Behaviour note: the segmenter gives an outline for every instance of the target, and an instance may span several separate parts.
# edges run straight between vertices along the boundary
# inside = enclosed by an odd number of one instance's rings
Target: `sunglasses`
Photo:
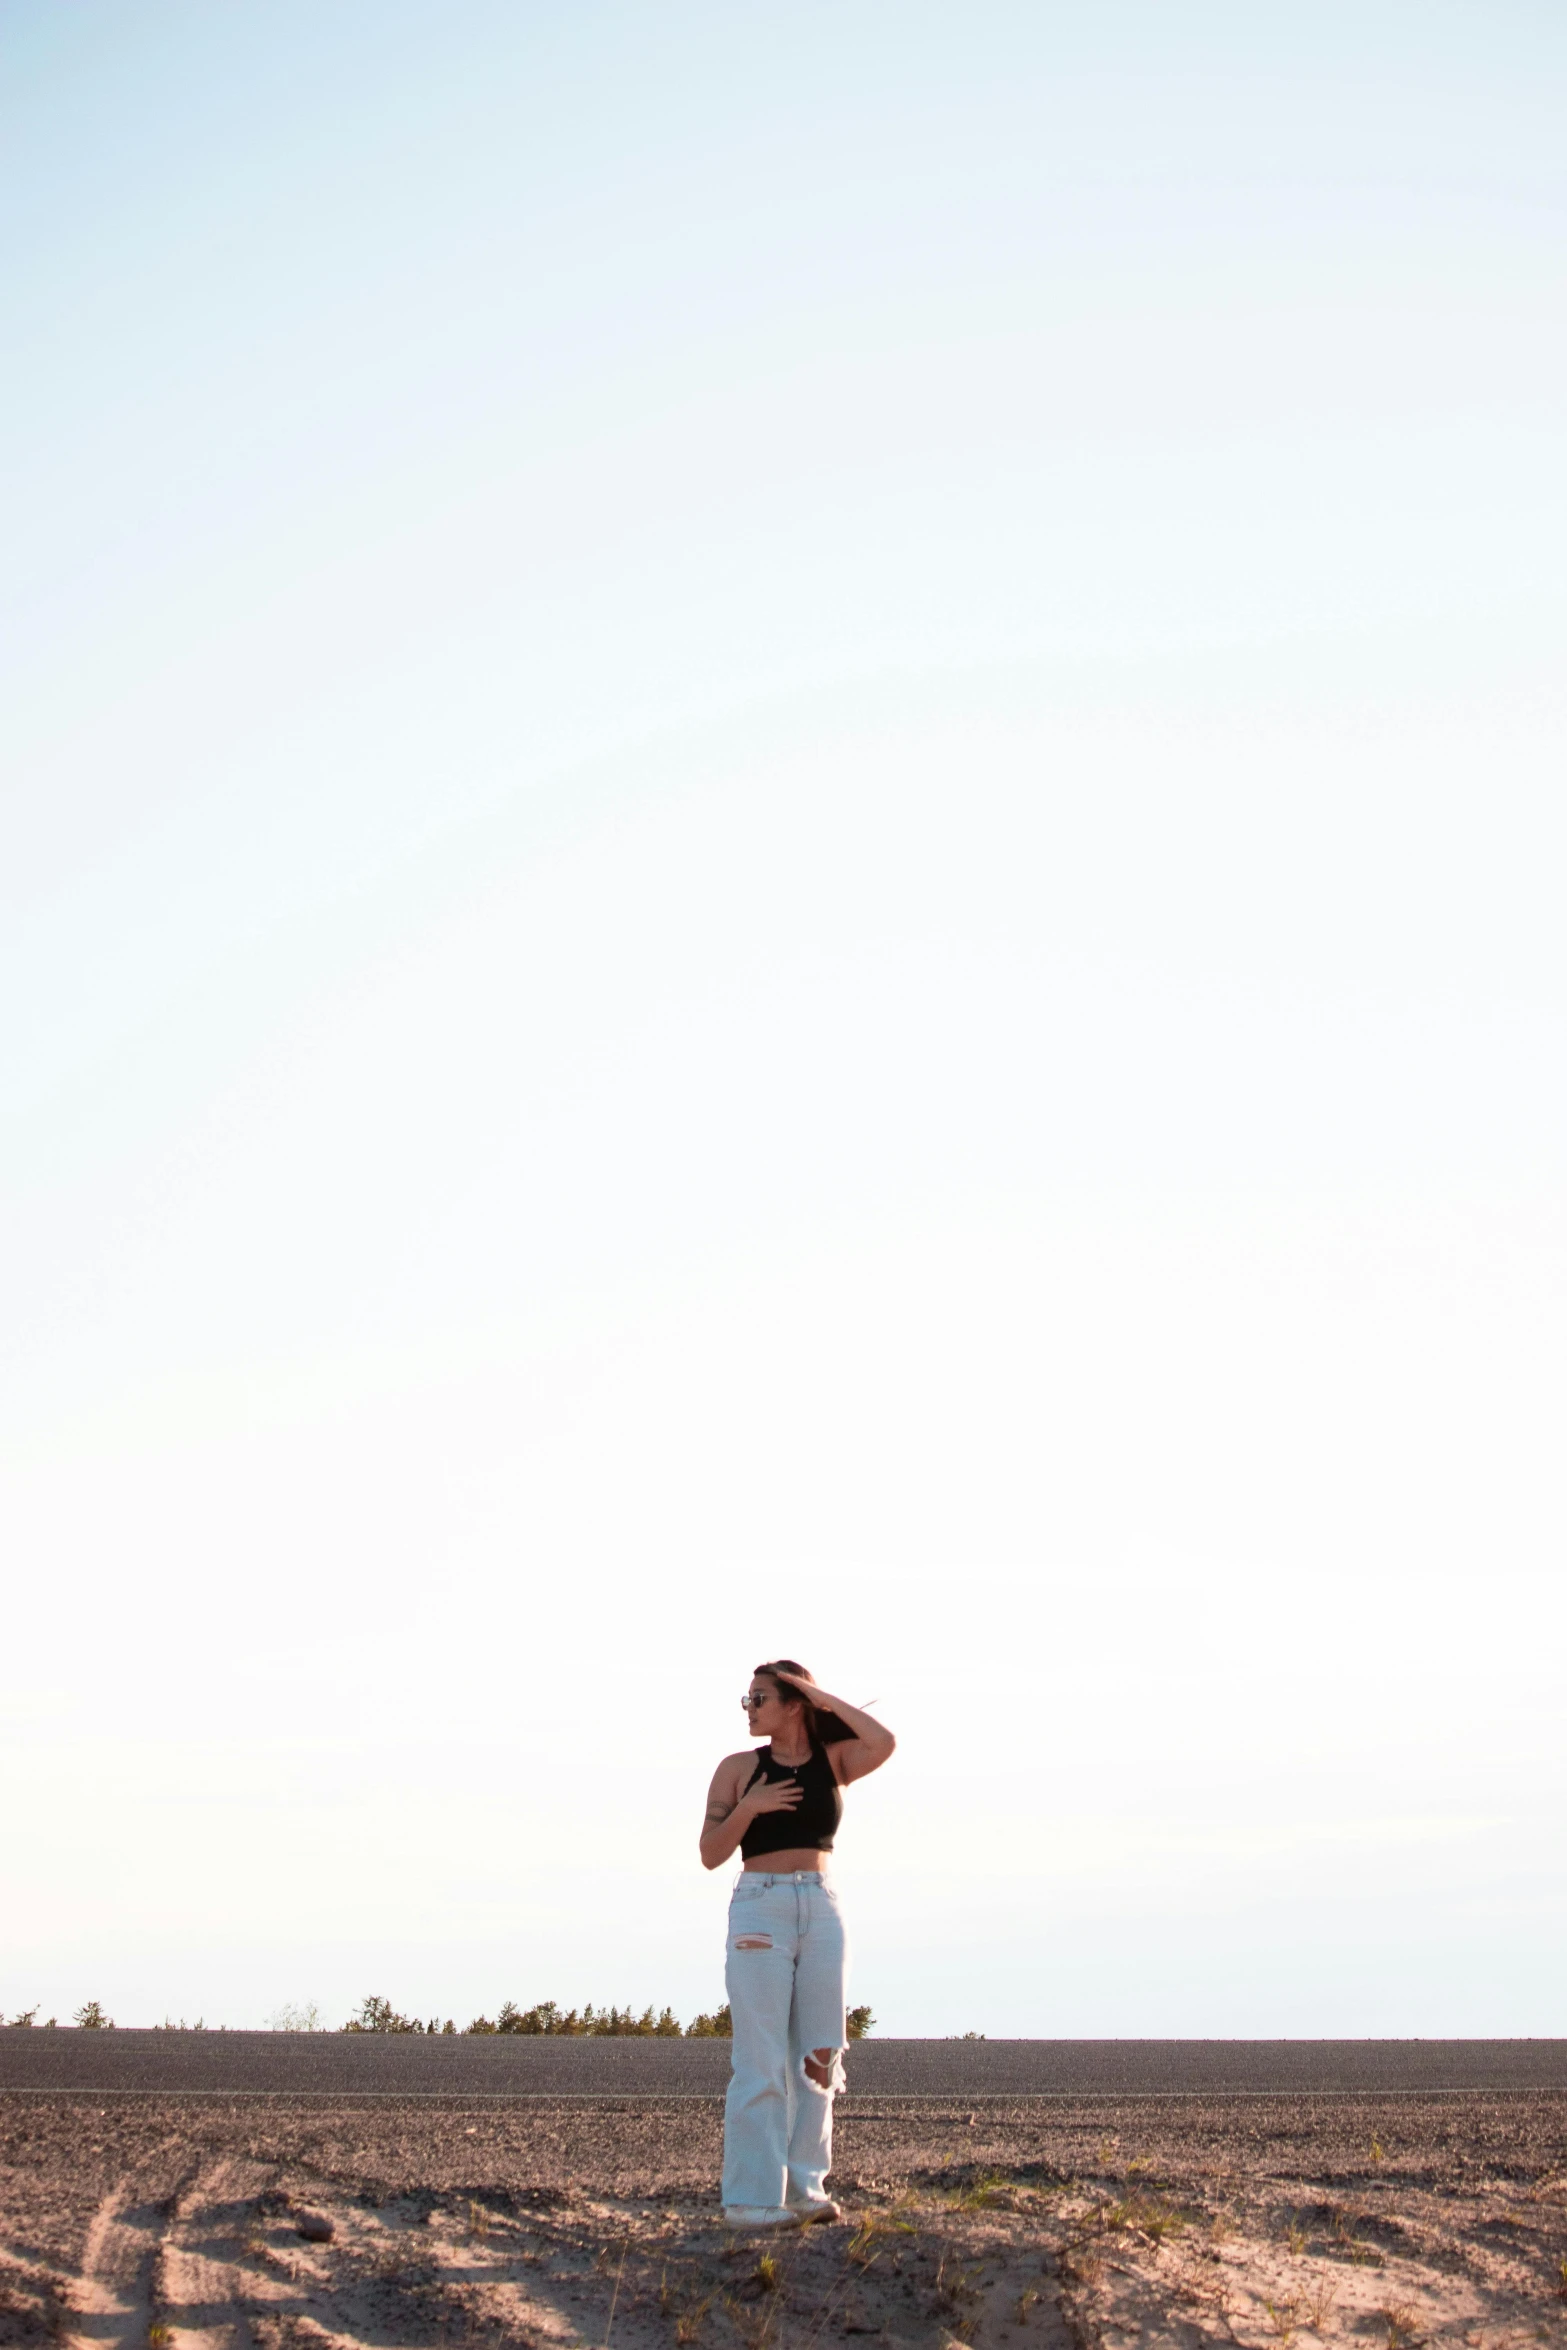
[[[741,1703],[746,1710],[753,1710],[768,1702],[768,1693],[755,1694],[749,1692],[742,1696]]]

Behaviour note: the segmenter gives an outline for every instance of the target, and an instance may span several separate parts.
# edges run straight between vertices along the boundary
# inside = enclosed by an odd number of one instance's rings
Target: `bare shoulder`
[[[725,1757],[718,1766],[713,1776],[710,1792],[716,1798],[727,1799],[730,1805],[736,1802],[753,1772],[757,1758],[757,1750],[749,1749]]]

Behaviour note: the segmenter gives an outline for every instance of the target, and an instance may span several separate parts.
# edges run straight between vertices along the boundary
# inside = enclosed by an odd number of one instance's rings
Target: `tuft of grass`
[[[1263,2304],[1271,2330],[1281,2343],[1287,2344],[1291,2341],[1296,2330],[1296,2303],[1291,2299],[1277,2305],[1270,2300],[1265,2300]]]
[[[899,2215],[909,2206],[906,2197],[884,2212],[867,2212],[860,2220],[846,2247],[846,2256],[861,2268],[869,2267],[878,2256],[884,2240],[899,2235],[917,2235],[917,2228],[910,2220]]]
[[[115,2028],[113,2019],[106,2014],[99,2002],[90,1999],[74,2013],[74,2022],[78,2028],[86,2030],[111,2030]]]
[[[760,2310],[746,2308],[743,2304],[728,2299],[726,2303],[726,2311],[747,2350],[767,2350],[778,2314],[777,2303]]]
[[[162,2321],[154,2321],[149,2326],[147,2332],[147,2342],[150,2350],[170,2350],[174,2340],[173,2328],[167,2323]]]
[[[1300,2304],[1303,2318],[1310,2329],[1320,2334],[1337,2299],[1337,2288],[1329,2280],[1319,2280],[1309,2295]]]
[[[1563,2258],[1559,2263],[1556,2290],[1557,2297],[1567,2302],[1567,2258]]]
[[[1419,2339],[1418,2316],[1412,2305],[1407,2303],[1394,2303],[1385,2306],[1377,2313],[1386,2327],[1388,2350],[1404,2350]]]
[[[1378,2136],[1374,2134],[1371,2141],[1370,2152],[1370,2158],[1374,2167],[1380,2168],[1386,2159],[1386,2151],[1382,2145]]]
[[[484,2238],[489,2234],[490,2216],[486,2208],[476,2201],[470,2200],[468,2204],[467,2223],[467,2232],[470,2237]]]
[[[1088,2241],[1080,2239],[1067,2248],[1062,2257],[1062,2272],[1071,2283],[1089,2286],[1097,2283],[1103,2272],[1103,2257]]]
[[[933,2282],[934,2297],[937,2307],[950,2314],[960,2308],[961,2304],[973,2297],[974,2279],[980,2271],[965,2267],[949,2245],[942,2251]],[[954,2330],[959,2330],[954,2322]]]
[[[1185,2216],[1169,2206],[1152,2199],[1135,2196],[1105,2206],[1102,2223],[1113,2231],[1130,2230],[1143,2233],[1157,2245],[1167,2236],[1182,2233],[1186,2224]]]
[[[777,2291],[781,2280],[781,2272],[777,2258],[769,2252],[761,2255],[756,2265],[755,2278],[763,2292],[770,2293]]]
[[[1290,2222],[1287,2231],[1287,2242],[1291,2254],[1298,2257],[1305,2251],[1307,2240],[1306,2231],[1296,2223]]]
[[[698,2339],[704,2321],[711,2306],[712,2296],[707,2296],[677,2314],[675,2325],[675,2342],[684,2350]]]
[[[958,2192],[953,2200],[955,2208],[961,2210],[977,2210],[992,2207],[1002,2193],[1010,2189],[1012,2182],[1000,2170],[990,2170],[981,2174],[966,2188]]]

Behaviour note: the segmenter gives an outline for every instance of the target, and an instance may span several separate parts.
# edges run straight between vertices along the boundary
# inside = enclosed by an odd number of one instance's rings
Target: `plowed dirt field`
[[[542,2350],[819,2350],[860,2338],[901,2350],[1128,2350],[1137,2346],[1400,2350],[1447,2342],[1481,2350],[1567,2339],[1567,2096],[1554,2092],[1378,2098],[845,2100],[833,2183],[845,2220],[772,2240],[728,2234],[715,2196],[722,2117],[717,2100],[192,2098],[12,2092],[0,2098],[0,2341],[175,2350],[194,2344],[278,2349],[474,2343]],[[323,2219],[332,2233],[314,2242],[300,2228]]]

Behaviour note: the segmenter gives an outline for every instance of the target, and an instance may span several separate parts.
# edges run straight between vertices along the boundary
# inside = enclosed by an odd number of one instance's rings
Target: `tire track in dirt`
[[[255,2287],[242,2271],[243,2244],[260,2199],[275,2175],[275,2167],[236,2157],[224,2157],[203,2167],[175,2200],[155,2264],[152,2291],[157,2323],[167,2329],[168,2350],[185,2350],[186,2345],[223,2343],[225,2350],[254,2350],[255,2338],[250,2314]]]
[[[78,2274],[66,2282],[63,2297],[66,2319],[77,2318],[79,2327],[64,2337],[74,2350],[144,2350],[153,2316],[153,2275],[167,2205],[164,2199],[137,2202],[138,2182],[134,2177],[111,2190],[97,2208],[86,2232]]]

